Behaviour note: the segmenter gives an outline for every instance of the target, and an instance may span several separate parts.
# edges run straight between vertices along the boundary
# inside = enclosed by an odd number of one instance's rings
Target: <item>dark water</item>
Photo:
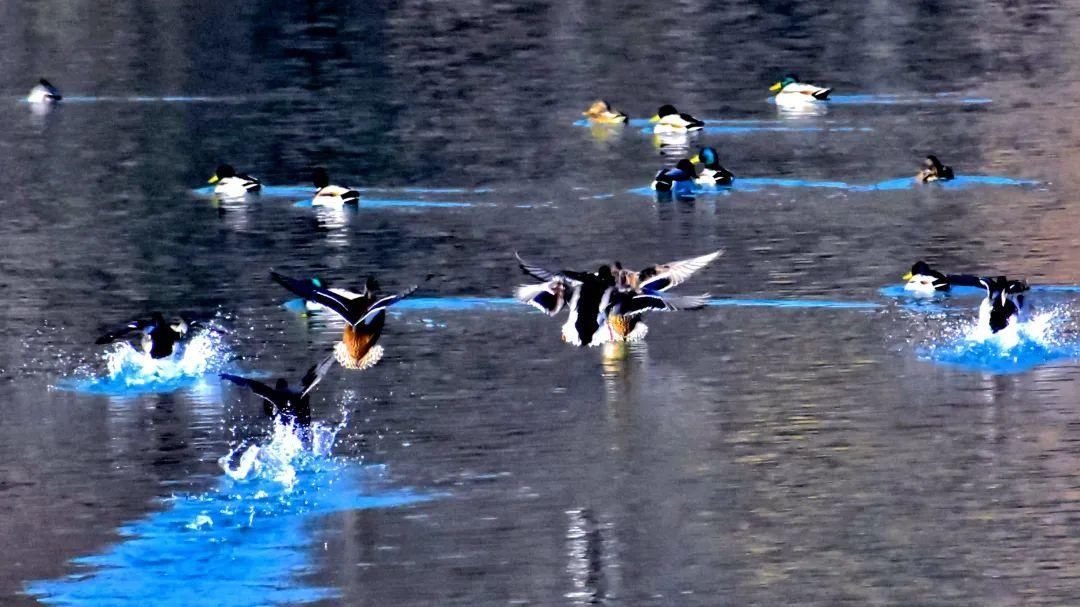
[[[999,2],[682,4],[265,2],[240,8],[203,1],[53,2],[0,2],[0,252],[0,547],[0,603],[7,605],[496,605],[1068,605],[1080,600],[1075,557],[1080,552],[1075,294],[1036,291],[1035,300],[1054,313],[1049,350],[1016,356],[952,351],[979,298],[913,304],[880,293],[921,256],[951,270],[1016,274],[1041,284],[1080,285],[1076,76],[1077,4]],[[324,319],[305,320],[279,307],[287,295],[266,276],[269,268],[356,286],[372,272],[390,289],[421,282],[420,299],[389,319],[382,363],[364,373],[335,369],[314,394],[317,419],[342,425],[331,455],[285,459],[298,477],[290,487],[265,475],[233,481],[217,460],[252,444],[274,446],[256,398],[205,374],[168,391],[88,389],[86,378],[106,375],[106,349],[91,345],[100,328],[157,309],[221,317],[223,366],[250,374],[299,376],[336,341],[341,327]],[[619,358],[561,343],[558,322],[501,300],[520,282],[514,250],[556,266],[589,267],[617,258],[634,267],[719,249],[727,252],[684,288],[720,299],[702,312],[651,316],[649,338]],[[573,125],[598,96],[639,118],[667,101],[713,122],[703,137],[746,185],[690,203],[659,204],[637,192],[666,161],[638,126],[608,132]],[[223,160],[279,186],[303,186],[316,164],[376,202],[344,214],[293,206],[305,196],[288,190],[244,204],[218,204],[193,192]],[[766,101],[768,84],[792,69],[843,94],[825,115],[789,117]],[[953,187],[908,187],[921,157],[933,151],[973,181]],[[43,117],[18,101],[41,74],[73,98]]]

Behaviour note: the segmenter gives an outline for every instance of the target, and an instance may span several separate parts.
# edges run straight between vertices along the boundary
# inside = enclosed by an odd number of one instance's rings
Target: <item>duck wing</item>
[[[718,257],[723,254],[723,250],[719,250],[701,256],[648,267],[639,272],[639,290],[663,292],[689,279],[693,274],[706,266]]]
[[[126,336],[132,332],[141,331],[153,325],[153,321],[149,319],[137,319],[120,326],[109,330],[95,340],[95,344],[100,345],[111,343]]]
[[[387,308],[391,306],[412,294],[418,287],[418,285],[414,285],[399,293],[379,299],[367,306],[361,308],[356,306],[346,318],[353,326],[360,324],[368,324],[380,315],[384,313]],[[363,302],[363,299],[353,300],[355,302]],[[353,318],[358,315],[360,316],[354,321]]]
[[[303,392],[301,394],[301,398],[307,396],[323,378],[332,366],[336,359],[334,355],[330,354],[322,360],[311,367],[302,379]]]
[[[270,271],[273,280],[301,298],[318,303],[332,310],[354,325],[356,316],[353,302],[360,300],[346,297],[335,291],[315,286],[309,281],[299,280],[282,275],[274,271]]]
[[[519,286],[514,293],[518,300],[533,306],[550,316],[555,316],[563,309],[570,293],[575,289],[566,279],[556,278],[544,283]]]
[[[681,296],[651,291],[633,296],[627,300],[619,302],[618,309],[613,311],[624,316],[632,317],[650,311],[668,311],[691,310],[699,309],[707,305],[709,294],[694,296]]]
[[[284,395],[271,386],[259,381],[230,374],[222,373],[220,377],[238,385],[247,387],[258,396],[271,403],[277,405],[278,401],[284,400]]]

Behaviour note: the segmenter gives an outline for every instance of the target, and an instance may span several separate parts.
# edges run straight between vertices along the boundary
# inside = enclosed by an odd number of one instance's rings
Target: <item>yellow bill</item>
[[[654,123],[660,121],[660,116],[658,115],[654,115],[654,116],[650,118],[650,122]]]
[[[689,160],[693,163],[697,163],[700,162],[700,155],[695,155]]]
[[[216,183],[221,179],[215,173],[207,182],[207,183],[212,184]]]
[[[772,92],[776,92],[781,90],[783,86],[781,82],[778,82],[773,85],[768,89]]]
[[[902,280],[906,280],[904,281],[910,280],[913,276],[912,272],[908,271],[905,275],[902,276]]]

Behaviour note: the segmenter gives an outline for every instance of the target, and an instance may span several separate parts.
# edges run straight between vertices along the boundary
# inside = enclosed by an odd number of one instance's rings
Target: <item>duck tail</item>
[[[349,190],[341,195],[341,199],[345,205],[358,205],[360,200],[360,195],[358,191],[353,190]]]
[[[822,100],[827,100],[832,91],[830,87],[825,89],[821,89],[811,94],[815,99]]]

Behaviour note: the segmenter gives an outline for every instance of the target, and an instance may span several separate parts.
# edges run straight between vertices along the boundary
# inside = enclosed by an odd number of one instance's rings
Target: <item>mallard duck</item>
[[[591,105],[583,114],[593,124],[625,124],[628,118],[625,114],[614,109],[604,100],[598,100]]]
[[[616,284],[616,294],[612,296],[606,315],[607,324],[613,340],[632,341],[643,338],[648,329],[641,321],[643,312],[651,309],[670,310],[698,309],[705,305],[708,295],[681,297],[660,294],[681,283],[716,259],[723,252],[719,250],[698,257],[650,266],[638,272],[624,268],[619,260],[614,262],[612,269]],[[649,298],[661,297],[660,302]]]
[[[701,130],[705,123],[686,113],[679,113],[675,107],[669,104],[665,104],[658,109],[657,114],[651,118],[651,122],[655,123],[654,129],[654,133],[659,134],[672,134],[687,133]]]
[[[978,279],[986,292],[986,296],[980,305],[978,322],[980,327],[989,329],[992,333],[996,333],[1017,322],[1021,321],[1025,310],[1024,293],[1029,290],[1028,284],[1020,280],[1008,280],[1003,276],[996,277],[985,277]]]
[[[669,195],[673,194],[681,198],[692,197],[695,190],[695,181],[698,175],[692,161],[684,158],[678,162],[674,168],[664,168],[657,172],[651,185],[651,189],[661,195]]]
[[[904,287],[905,291],[926,295],[949,291],[952,286],[958,286],[979,287],[983,286],[979,277],[973,275],[959,274],[946,274],[933,268],[926,261],[920,260],[912,265],[910,270],[901,278],[906,281]]]
[[[214,193],[226,197],[239,197],[249,193],[258,193],[261,189],[261,182],[256,178],[246,174],[238,173],[230,164],[222,164],[217,167],[214,175],[208,180],[208,184],[215,184]]]
[[[43,77],[31,90],[27,96],[26,101],[33,104],[52,103],[62,100],[62,96],[57,88]]]
[[[776,104],[800,104],[826,101],[833,89],[819,87],[814,85],[798,82],[798,76],[794,74],[788,74],[780,81],[770,87],[770,91],[775,93]]]
[[[312,419],[310,401],[310,393],[323,378],[335,361],[334,355],[329,355],[309,369],[300,382],[302,389],[298,390],[291,387],[285,378],[277,378],[274,387],[259,381],[231,374],[223,373],[220,377],[236,384],[250,388],[257,395],[264,400],[264,411],[267,417],[304,427],[310,426]]]
[[[569,307],[569,317],[562,327],[562,340],[574,346],[596,346],[612,341],[641,339],[647,329],[642,324],[639,329],[638,316],[649,310],[665,310],[688,309],[704,306],[704,299],[672,296],[656,290],[620,290],[612,265],[602,265],[594,272],[564,271],[554,272],[518,257],[519,268],[528,275],[543,282],[536,284],[519,286],[515,293],[519,301],[536,307],[550,316],[555,316],[565,307]],[[659,285],[676,274],[683,275],[685,267],[678,272],[672,269],[665,273],[666,277],[657,276],[643,280]],[[643,274],[625,270],[620,279],[626,285],[631,277]],[[609,325],[608,319],[615,317],[615,326]]]
[[[731,185],[735,176],[719,164],[718,156],[716,150],[711,147],[704,147],[689,161],[692,163],[702,162],[704,166],[694,182],[699,185],[704,186]]]
[[[330,184],[328,174],[324,168],[318,167],[313,170],[313,180],[316,190],[312,203],[316,206],[332,206],[355,205],[359,203],[360,196],[358,192],[347,188]]]
[[[401,293],[376,299],[377,284],[373,276],[367,279],[364,290],[354,297],[348,297],[332,290],[315,286],[311,281],[293,279],[272,271],[271,275],[274,280],[287,289],[302,298],[315,301],[340,315],[346,322],[342,339],[334,348],[335,357],[343,367],[351,369],[365,369],[377,363],[382,358],[383,348],[377,344],[385,323],[386,309],[414,292],[418,286],[413,286]]]
[[[943,165],[935,155],[928,155],[924,162],[924,168],[917,174],[916,179],[920,182],[925,183],[939,181],[950,180],[954,178],[953,168]]]
[[[126,337],[135,332],[141,332],[139,345],[142,351],[154,359],[166,358],[172,355],[175,350],[175,346],[189,334],[191,323],[182,318],[178,318],[169,323],[160,312],[154,312],[149,319],[138,319],[108,331],[96,340],[94,344],[101,345],[108,344]]]

